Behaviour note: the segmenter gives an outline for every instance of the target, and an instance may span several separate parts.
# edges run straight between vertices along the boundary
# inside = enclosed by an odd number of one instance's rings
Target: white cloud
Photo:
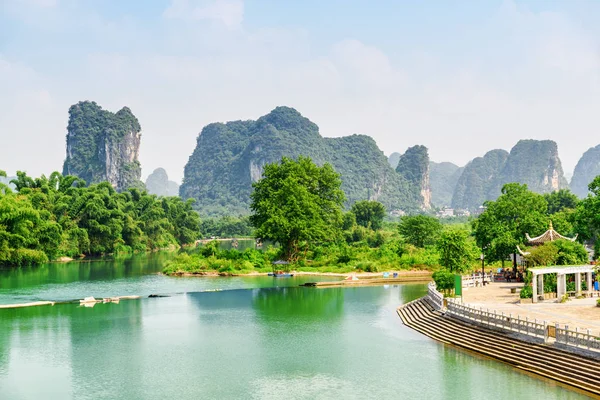
[[[244,10],[244,4],[243,0],[172,0],[168,8],[165,10],[163,15],[167,18],[190,20],[206,20],[219,22],[230,28],[236,28],[241,26],[243,20]]]

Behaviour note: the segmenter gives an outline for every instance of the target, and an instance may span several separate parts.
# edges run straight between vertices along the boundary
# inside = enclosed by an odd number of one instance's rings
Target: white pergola
[[[544,274],[557,273],[557,298],[561,298],[567,292],[566,287],[566,274],[575,274],[575,284],[576,292],[578,295],[582,293],[581,286],[581,275],[586,274],[587,291],[592,291],[592,276],[595,266],[593,265],[582,265],[580,266],[559,266],[537,267],[529,268],[533,275],[532,280],[533,295],[532,300],[535,304],[538,300],[538,296],[543,296],[544,293],[543,288],[543,278]]]

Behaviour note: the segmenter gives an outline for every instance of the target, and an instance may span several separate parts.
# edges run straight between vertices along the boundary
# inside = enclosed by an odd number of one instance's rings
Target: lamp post
[[[485,277],[484,260],[484,254],[482,253],[481,252],[480,256],[482,268],[482,286],[485,286]]]

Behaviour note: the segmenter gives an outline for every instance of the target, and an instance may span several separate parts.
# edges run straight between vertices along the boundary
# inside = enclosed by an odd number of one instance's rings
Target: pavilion
[[[550,242],[561,239],[566,240],[573,242],[577,239],[577,233],[574,237],[570,238],[562,235],[553,229],[552,220],[549,224],[549,229],[541,235],[533,238],[532,239],[528,233],[525,234],[529,245],[533,246],[542,245],[547,242]],[[522,256],[526,256],[530,254],[529,252],[525,252],[521,250],[519,246],[517,246],[517,249]]]
[[[566,286],[566,274],[575,274],[575,291],[576,295],[582,295],[581,284],[581,280],[582,274],[586,274],[587,291],[592,291],[592,275],[595,265],[581,265],[579,266],[553,266],[528,268],[532,273],[532,286],[533,292],[532,301],[536,303],[539,297],[544,295],[543,276],[546,274],[557,273],[557,298],[560,298],[567,293]],[[571,238],[562,235],[553,229],[552,223],[550,220],[549,229],[541,235],[533,238],[531,238],[527,232],[526,237],[529,245],[535,246],[561,239],[573,242],[577,239],[577,235]],[[526,256],[530,254],[529,252],[524,252],[517,245],[517,249],[522,256]]]

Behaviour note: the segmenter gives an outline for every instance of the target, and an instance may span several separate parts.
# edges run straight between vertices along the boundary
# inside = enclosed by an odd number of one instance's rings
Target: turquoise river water
[[[317,278],[274,279],[265,277],[229,278],[174,278],[158,275],[165,255],[157,254],[121,260],[46,265],[38,268],[0,270],[0,304],[41,300],[69,300],[92,296],[171,294],[167,297],[131,300],[85,307],[73,304],[0,310],[0,399],[404,399],[577,399],[586,397],[548,381],[529,376],[501,363],[471,355],[436,342],[404,326],[396,313],[397,306],[423,295],[427,291],[425,285],[415,284],[368,287],[319,289],[298,287],[300,283]]]

